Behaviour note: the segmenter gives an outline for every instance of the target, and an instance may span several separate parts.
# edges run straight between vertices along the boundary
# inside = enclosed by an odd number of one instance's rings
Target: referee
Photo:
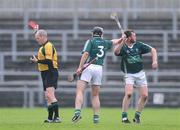
[[[38,64],[38,69],[41,73],[45,97],[47,101],[48,105],[48,118],[43,122],[46,123],[51,123],[55,122],[56,123],[60,123],[61,121],[59,117],[59,109],[58,102],[55,96],[55,89],[57,88],[58,76],[58,70],[57,53],[55,48],[52,43],[48,41],[47,32],[44,30],[38,30],[35,35],[35,38],[38,43],[40,46],[37,58],[33,55],[30,59],[30,61],[31,61]]]

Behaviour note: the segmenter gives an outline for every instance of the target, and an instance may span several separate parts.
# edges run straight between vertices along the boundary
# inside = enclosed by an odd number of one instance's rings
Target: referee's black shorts
[[[54,87],[56,89],[57,88],[58,78],[58,70],[56,69],[51,70],[53,71],[48,70],[44,71],[41,71],[41,76],[43,84],[44,91],[46,91],[46,88],[50,87]]]

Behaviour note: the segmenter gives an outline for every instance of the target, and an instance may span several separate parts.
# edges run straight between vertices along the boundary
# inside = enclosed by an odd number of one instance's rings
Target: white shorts
[[[130,73],[125,74],[124,78],[125,80],[125,84],[129,84],[136,85],[136,87],[147,86],[147,81],[146,76],[144,71],[140,71],[140,72],[134,74],[130,74]]]
[[[103,66],[99,65],[92,64],[88,66],[82,73],[80,77],[80,81],[81,80],[88,82],[89,83],[90,81],[92,85],[101,85],[102,83],[102,67]]]

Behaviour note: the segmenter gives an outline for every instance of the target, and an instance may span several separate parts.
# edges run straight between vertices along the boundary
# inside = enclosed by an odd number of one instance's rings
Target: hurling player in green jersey
[[[122,122],[125,123],[131,123],[129,122],[127,113],[129,104],[130,104],[130,100],[133,93],[133,88],[135,84],[137,86],[140,94],[133,122],[138,123],[140,123],[140,117],[142,110],[146,103],[148,96],[148,90],[146,77],[145,73],[143,69],[143,62],[142,55],[147,53],[151,53],[152,59],[152,68],[155,69],[158,67],[157,58],[157,52],[155,48],[151,47],[151,46],[139,41],[136,41],[136,35],[134,31],[130,30],[126,31],[125,31],[122,37],[123,39],[120,44],[116,45],[114,49],[114,51],[115,55],[120,56],[121,56],[122,59],[121,64],[121,70],[124,72],[125,76],[124,75],[125,83],[125,93],[122,104]]]
[[[92,32],[92,38],[91,38],[85,43],[84,48],[82,52],[82,55],[79,66],[76,72],[80,77],[78,81],[77,82],[76,94],[75,105],[75,112],[73,117],[72,120],[74,123],[81,119],[81,110],[83,102],[83,97],[85,89],[88,83],[91,82],[92,98],[93,117],[93,121],[94,123],[98,123],[99,121],[99,112],[100,106],[99,93],[100,87],[102,83],[102,68],[105,56],[106,56],[107,51],[111,49],[114,43],[115,44],[120,44],[122,40],[120,37],[120,39],[106,40],[103,39],[103,28],[99,27],[94,27],[93,31]],[[85,64],[86,63],[93,60],[95,58],[97,59],[83,71],[82,69]]]

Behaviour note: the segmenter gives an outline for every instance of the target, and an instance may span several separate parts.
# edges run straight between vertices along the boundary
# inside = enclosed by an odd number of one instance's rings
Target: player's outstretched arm
[[[126,40],[125,36],[124,38],[123,36],[122,39],[121,37],[119,41],[115,39],[115,41],[113,41],[118,43],[115,43],[114,52],[114,53],[117,57],[120,53],[120,51],[122,47]]]
[[[157,52],[155,48],[153,48],[151,49],[152,61],[152,67],[153,69],[157,69],[158,65]]]
[[[110,40],[114,43],[112,44],[115,45],[114,49],[114,53],[117,57],[120,53],[120,51],[123,45],[126,41],[127,40],[127,36],[123,33],[121,38],[117,39]]]
[[[123,33],[121,38],[117,39],[113,39],[111,40],[113,43],[113,45],[121,44],[125,42],[127,39],[127,38],[126,34]]]
[[[114,46],[115,45],[120,44],[122,42],[123,38],[118,38],[120,39],[113,39],[111,40]]]

